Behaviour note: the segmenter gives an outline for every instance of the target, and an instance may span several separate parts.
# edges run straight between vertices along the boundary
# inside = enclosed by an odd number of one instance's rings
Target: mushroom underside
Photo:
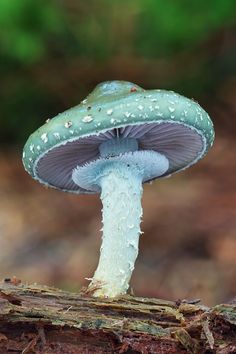
[[[111,129],[101,133],[79,138],[68,142],[51,149],[39,158],[35,167],[35,178],[46,184],[68,191],[76,193],[90,192],[82,189],[72,181],[72,171],[77,167],[98,159],[100,156],[99,147],[103,142],[117,137],[122,138],[132,138],[137,139],[139,150],[152,150],[164,155],[169,161],[169,170],[162,176],[169,175],[192,164],[202,157],[205,147],[202,135],[196,130],[182,124],[165,122],[163,123],[148,123],[137,125],[130,125],[123,127]]]

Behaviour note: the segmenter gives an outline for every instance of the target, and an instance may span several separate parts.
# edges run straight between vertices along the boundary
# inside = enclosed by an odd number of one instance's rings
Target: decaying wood
[[[75,294],[44,286],[36,285],[26,285],[7,282],[0,284],[0,353],[21,353],[25,354],[36,353],[62,353],[71,354],[75,353],[96,354],[120,353],[139,354],[157,353],[200,354],[218,353],[223,354],[236,353],[236,303],[218,305],[211,309],[194,302],[182,301],[172,302],[158,299],[129,296],[124,296],[114,300],[93,298],[86,295]]]

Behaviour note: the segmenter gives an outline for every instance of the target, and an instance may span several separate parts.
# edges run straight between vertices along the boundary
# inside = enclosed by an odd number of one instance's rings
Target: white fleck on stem
[[[98,267],[90,284],[89,289],[96,289],[93,296],[97,296],[113,297],[124,294],[127,292],[135,261],[138,254],[138,247],[140,231],[140,221],[142,214],[141,198],[142,196],[142,179],[141,174],[138,168],[121,163],[108,166],[103,172],[100,182],[101,190],[102,188],[101,198],[103,205],[103,234],[101,252]]]

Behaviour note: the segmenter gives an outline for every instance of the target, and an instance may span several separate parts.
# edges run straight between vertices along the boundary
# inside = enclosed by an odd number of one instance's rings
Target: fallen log
[[[29,354],[34,353],[59,354],[63,353],[70,354],[78,353],[93,354],[123,353],[136,354],[140,353],[145,354],[154,353],[163,354],[170,353],[187,354],[216,353],[223,354],[236,353],[236,303],[224,304],[209,308],[200,304],[196,301],[179,300],[174,302],[152,298],[133,297],[129,295],[120,297],[116,299],[101,299],[90,297],[86,293],[76,294],[45,286],[17,284],[13,282],[7,281],[0,284],[0,353],[18,353]]]

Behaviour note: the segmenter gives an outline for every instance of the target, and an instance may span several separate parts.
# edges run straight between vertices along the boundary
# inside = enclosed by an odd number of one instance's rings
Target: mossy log
[[[178,301],[174,302],[156,299],[130,296],[123,296],[118,299],[100,299],[91,297],[85,294],[76,294],[44,286],[34,285],[13,284],[9,281],[0,284],[0,353],[21,353],[25,354],[36,353],[64,353],[68,354],[79,353],[92,354],[125,353],[134,354],[141,353],[145,354],[152,353],[173,353],[184,354],[219,353],[223,354],[236,353],[236,303],[218,305],[210,309],[200,304],[196,301]]]

